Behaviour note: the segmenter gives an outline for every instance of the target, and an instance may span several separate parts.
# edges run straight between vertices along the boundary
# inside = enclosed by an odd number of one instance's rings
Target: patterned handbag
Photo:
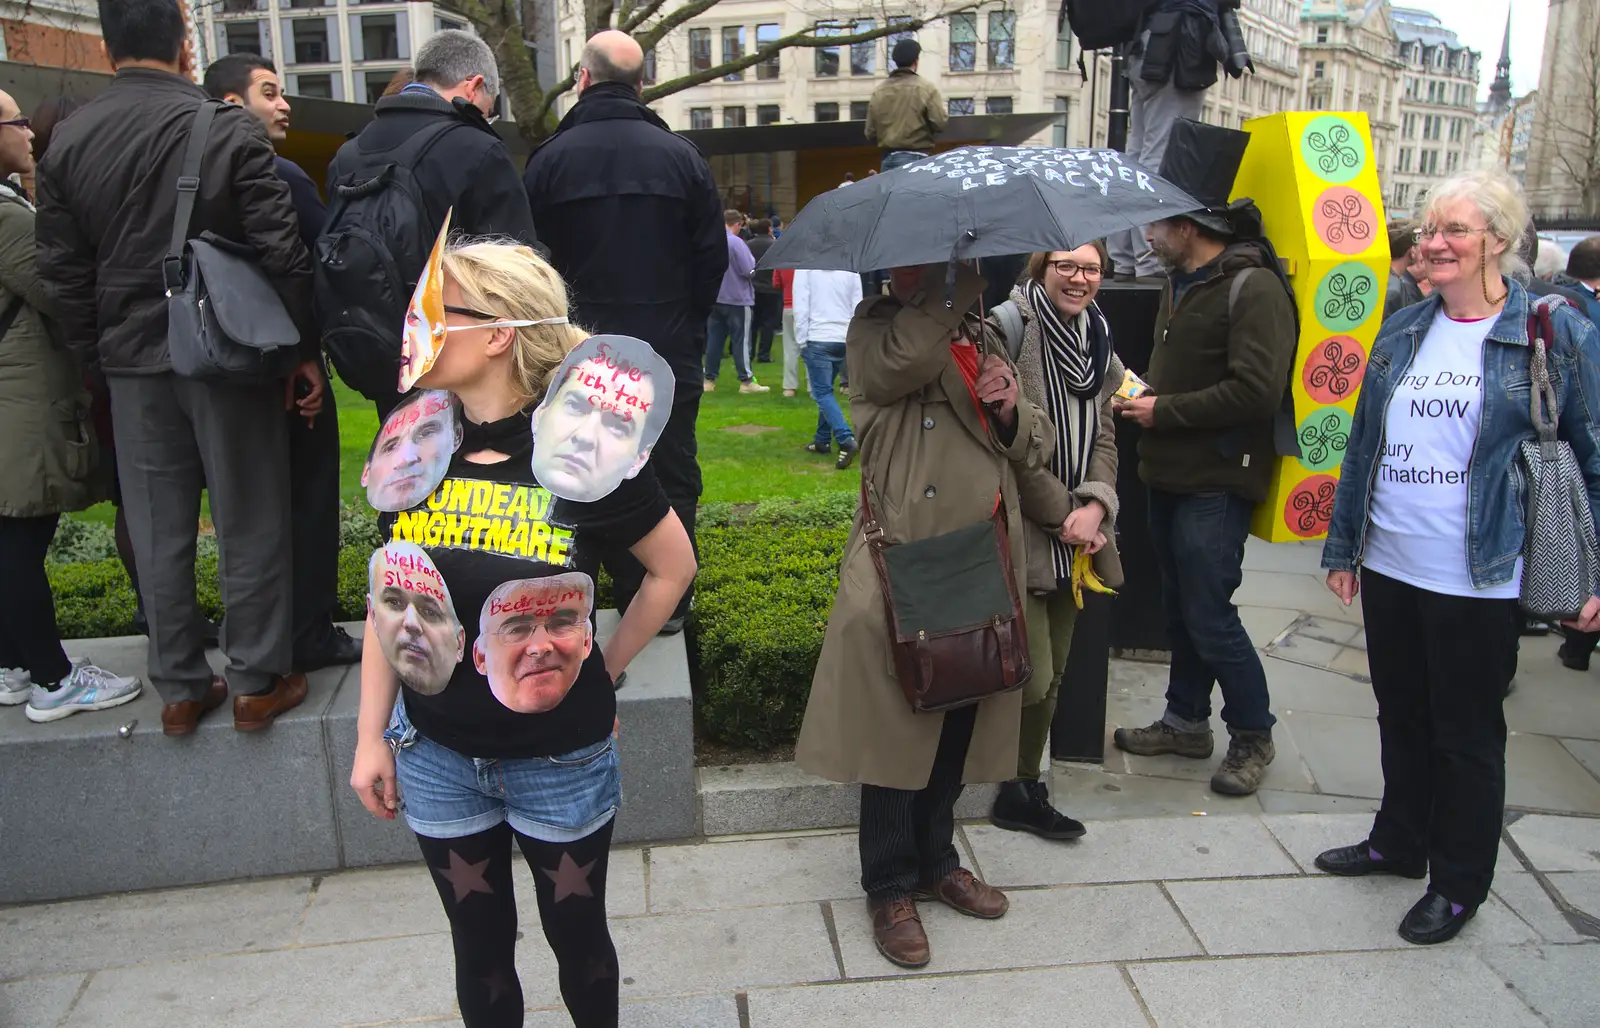
[[[1555,305],[1542,300],[1534,306],[1527,325],[1530,348],[1531,416],[1538,438],[1520,443],[1520,469],[1526,485],[1528,506],[1520,605],[1532,617],[1553,622],[1576,617],[1593,593],[1600,564],[1600,552],[1586,484],[1577,459],[1568,443],[1557,439],[1557,397],[1549,378],[1548,341],[1553,335],[1551,311]]]

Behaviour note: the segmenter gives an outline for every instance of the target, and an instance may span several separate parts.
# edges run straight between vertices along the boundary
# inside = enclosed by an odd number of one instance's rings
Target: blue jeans
[[[733,358],[738,379],[742,382],[752,381],[750,369],[750,342],[752,307],[716,303],[708,319],[706,357],[704,373],[706,379],[714,382],[719,374],[724,343],[731,338]]]
[[[886,172],[926,158],[927,154],[919,151],[897,150],[884,153],[879,171]]]
[[[843,373],[845,357],[845,342],[807,340],[802,351],[802,357],[807,369],[811,395],[818,406],[818,415],[815,441],[818,448],[827,448],[836,440],[841,448],[848,448],[854,445],[854,434],[837,400],[834,390],[834,378]]]
[[[416,834],[437,839],[453,839],[476,835],[507,821],[516,832],[543,842],[571,842],[585,838],[612,820],[620,806],[620,771],[613,736],[558,757],[511,759],[469,758],[420,734],[408,721],[403,699],[397,703],[385,736],[396,756],[396,776],[406,823]]]
[[[1209,719],[1213,684],[1220,684],[1224,702],[1221,716],[1231,730],[1269,730],[1274,723],[1263,665],[1242,624],[1231,597],[1242,581],[1242,558],[1254,505],[1239,496],[1223,492],[1177,494],[1149,489],[1149,519],[1152,547],[1161,576],[1172,657],[1167,698],[1167,714],[1191,723]]]

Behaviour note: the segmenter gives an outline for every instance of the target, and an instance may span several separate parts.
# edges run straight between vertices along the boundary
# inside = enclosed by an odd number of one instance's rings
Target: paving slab
[[[1245,576],[1232,601],[1241,606],[1273,607],[1301,612],[1360,625],[1362,618],[1359,598],[1348,608],[1326,588],[1325,574],[1307,574],[1266,571],[1253,571]]]
[[[861,893],[859,848],[855,833],[708,843],[700,845],[654,847],[651,852],[650,877],[650,904],[652,912],[674,912],[859,897]]]
[[[1326,575],[1320,568],[1321,543],[1270,543],[1253,536],[1247,539],[1242,567],[1247,571],[1269,571],[1316,575]]]
[[[1286,713],[1309,712],[1359,718],[1376,719],[1377,705],[1370,684],[1324,668],[1314,668],[1269,656],[1263,656],[1272,708],[1280,718]]]
[[[619,1014],[618,1028],[741,1028],[736,1001],[730,993],[706,996],[647,1000],[622,1004]],[[528,1013],[525,1023],[526,1028],[572,1028],[572,1017],[563,1009]]]
[[[1256,817],[1244,816],[1115,820],[1093,825],[1083,839],[1064,844],[984,825],[967,827],[966,832],[989,883],[1000,886],[1030,886],[1191,878],[1222,878],[1293,874],[1299,871]]]
[[[611,926],[623,974],[621,993],[624,1001],[704,992],[837,980],[839,973],[819,903],[807,903],[748,910],[708,911],[615,919]]]
[[[1314,868],[1314,858],[1326,849],[1354,844],[1367,838],[1373,822],[1372,815],[1363,813],[1343,814],[1292,814],[1263,816],[1262,821],[1301,867],[1309,874],[1324,874]],[[1520,869],[1520,864],[1509,848],[1502,842],[1497,853],[1497,867],[1509,871]]]
[[[1257,797],[1264,811],[1271,814],[1312,813],[1347,813],[1360,812],[1370,814],[1378,809],[1380,802],[1377,798],[1361,797],[1349,797],[1317,793],[1283,792],[1272,790],[1260,790]]]
[[[1600,743],[1591,740],[1561,739],[1562,744],[1583,767],[1593,776],[1600,780]]]
[[[1417,1028],[1424,1025],[1457,1028],[1545,1028],[1544,1023],[1505,987],[1498,974],[1465,947],[1445,947],[1432,950],[1193,961],[1137,965],[1128,969],[1155,1023],[1162,1028],[1236,1028],[1254,1024],[1278,1028],[1327,1028],[1333,1024],[1358,1025],[1362,1028]]]
[[[990,1028],[1001,1025],[1049,1025],[1053,1028],[1148,1028],[1148,1024],[1116,967],[1095,966],[966,975],[954,977],[889,980],[751,992],[749,1028],[881,1028],[886,1024],[937,1025],[941,1028]]]
[[[70,1007],[86,976],[81,973],[35,978],[27,978],[0,984],[0,1024],[10,1028],[55,1028]]]
[[[927,968],[914,972],[891,964],[875,949],[865,899],[832,904],[846,977],[900,977],[954,971],[986,970],[1164,958],[1199,954],[1199,946],[1155,884],[1129,884],[1011,891],[1009,912],[1001,919],[982,923],[935,903],[918,904],[933,955]]]
[[[1425,892],[1424,883],[1383,877],[1349,879],[1315,876],[1305,878],[1167,883],[1168,891],[1210,955],[1236,955],[1393,949],[1410,946],[1395,931],[1402,917]],[[1458,937],[1469,945],[1517,945],[1538,942],[1539,937],[1503,905],[1490,898]]]
[[[1171,670],[1167,663],[1115,658],[1109,661],[1107,686],[1108,696],[1134,695],[1165,697]]]
[[[109,968],[138,963],[282,948],[293,943],[310,891],[310,879],[296,877],[167,891],[106,896],[94,899],[0,909],[0,974],[9,977]]]
[[[1100,766],[1058,763],[1051,769],[1051,801],[1060,809],[1090,824],[1092,834],[1095,822],[1131,817],[1190,816],[1200,813],[1221,815],[1259,813],[1262,808],[1258,797],[1227,797],[1211,792],[1205,783],[1111,772]]]
[[[1382,797],[1382,773],[1379,758],[1379,738],[1375,720],[1296,710],[1292,713],[1278,712],[1281,723],[1288,725],[1320,792],[1346,796]]]
[[[1281,635],[1301,618],[1299,611],[1270,607],[1239,606],[1240,618],[1253,645],[1260,649],[1265,648]]]
[[[1591,945],[1502,948],[1484,950],[1483,957],[1504,979],[1506,986],[1542,1017],[1549,1028],[1591,1028],[1600,1023],[1600,991],[1594,987],[1600,979],[1600,943]]]
[[[1492,890],[1500,900],[1534,929],[1544,940],[1554,943],[1568,944],[1588,941],[1589,937],[1575,930],[1533,874],[1521,871],[1506,871],[1497,869]],[[1563,874],[1550,877],[1557,879],[1564,879],[1576,876]],[[1576,899],[1563,891],[1563,897],[1576,904]]]
[[[807,773],[791,762],[698,768],[703,830],[707,836],[740,835],[851,826],[859,821],[860,786],[837,783]],[[965,788],[954,810],[958,820],[987,816],[998,786],[991,784],[977,784]]]
[[[1541,815],[1527,815],[1516,820],[1508,829],[1510,835],[1536,869],[1547,872],[1566,871],[1600,871],[1600,819]]]
[[[1111,741],[1117,727],[1142,727],[1159,719],[1165,711],[1165,699],[1128,695],[1108,697],[1105,753],[1108,770],[1154,777],[1172,778],[1208,783],[1226,752],[1230,737],[1221,716],[1220,692],[1216,697],[1211,721],[1215,750],[1211,759],[1199,760],[1174,755],[1156,756],[1138,756],[1118,750]],[[1294,734],[1282,720],[1274,733],[1275,758],[1263,778],[1264,787],[1282,790],[1312,792],[1317,788],[1311,772],[1302,759]]]
[[[1513,733],[1507,740],[1506,769],[1506,802],[1508,806],[1540,810],[1600,814],[1600,783],[1553,737]]]
[[[1600,872],[1565,872],[1547,875],[1549,882],[1559,893],[1566,902],[1600,922]]]
[[[1562,666],[1554,655],[1560,640],[1524,639],[1517,672],[1517,687],[1505,703],[1505,715],[1510,731],[1600,741],[1600,687],[1592,675],[1576,673]]]
[[[1370,682],[1370,667],[1367,653],[1364,649],[1348,646],[1341,650],[1327,666],[1332,671],[1366,682]]]

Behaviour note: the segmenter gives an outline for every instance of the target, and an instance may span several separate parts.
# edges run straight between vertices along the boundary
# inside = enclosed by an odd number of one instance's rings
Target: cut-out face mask
[[[407,310],[404,326],[398,388],[401,393],[408,392],[433,365],[446,337],[445,308],[443,296],[444,273],[442,265],[453,209],[448,211]]]
[[[427,696],[442,692],[465,653],[465,631],[457,616],[442,576],[426,553],[413,542],[395,541],[374,552],[369,567],[368,611],[383,654],[406,686]]]
[[[532,469],[540,484],[558,497],[579,502],[593,502],[613,492],[623,480],[634,477],[644,466],[670,415],[675,381],[670,366],[643,341],[629,336],[601,335],[590,337],[569,353],[551,380],[546,396],[532,416],[534,439]]]
[[[541,713],[555,708],[568,694],[593,646],[591,618],[595,585],[587,574],[577,572],[539,578],[506,581],[491,593],[480,612],[480,633],[473,647],[474,667],[487,678],[492,693],[505,707],[520,713]]]
[[[361,478],[370,505],[378,511],[393,512],[408,510],[424,500],[436,489],[447,473],[451,457],[461,444],[463,432],[451,394],[441,390],[422,390],[408,394],[386,419],[374,443]]]

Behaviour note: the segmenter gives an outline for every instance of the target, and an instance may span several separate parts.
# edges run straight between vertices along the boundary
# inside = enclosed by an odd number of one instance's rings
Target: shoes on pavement
[[[24,713],[28,720],[38,724],[62,719],[78,712],[104,710],[130,702],[140,695],[143,686],[137,677],[117,676],[94,665],[85,659],[73,662],[68,676],[52,691],[37,683],[33,683]]]
[[[234,697],[234,728],[240,732],[254,732],[268,728],[276,717],[298,706],[305,700],[307,693],[307,681],[304,674],[293,673],[289,675],[275,677],[272,689],[265,693],[254,695],[240,695]]]
[[[196,729],[199,719],[207,713],[221,706],[227,700],[228,692],[224,679],[219,676],[213,676],[203,699],[183,701],[165,704],[162,711],[163,734],[169,736],[182,736],[192,734]]]
[[[711,379],[704,379],[703,386],[703,392],[714,392],[716,388],[715,380]]]
[[[31,673],[24,669],[8,669],[0,669],[0,705],[12,706],[26,703],[30,697],[32,689]]]
[[[1586,650],[1575,646],[1569,641],[1563,643],[1557,652],[1563,666],[1576,671],[1585,671],[1589,670],[1592,650]]]
[[[892,963],[904,968],[920,968],[926,966],[930,959],[929,943],[914,901],[910,896],[887,900],[868,899],[875,943],[880,953]]]
[[[783,389],[783,396],[786,398],[794,398],[796,395],[796,390],[792,389]]]
[[[1540,637],[1549,635],[1553,627],[1547,622],[1529,617],[1524,614],[1519,632],[1522,637]]]
[[[1451,900],[1431,890],[1409,910],[1399,926],[1398,933],[1405,941],[1418,945],[1432,945],[1445,942],[1455,937],[1466,923],[1475,916],[1476,907],[1466,907],[1458,914],[1453,912]]]
[[[832,452],[831,445],[820,445],[814,442],[805,444],[803,448],[804,452],[818,455],[833,456]]]
[[[959,867],[936,882],[922,887],[913,894],[913,899],[935,899],[963,914],[984,919],[998,919],[1006,913],[1009,907],[1009,900],[1002,891],[983,882],[967,869]]]
[[[1392,860],[1387,858],[1372,859],[1370,843],[1363,841],[1358,844],[1330,849],[1318,855],[1314,862],[1316,867],[1329,874],[1351,877],[1357,877],[1375,874],[1386,874],[1413,879],[1423,879],[1427,872],[1427,865],[1425,860],[1409,861]]]
[[[1182,732],[1160,719],[1149,726],[1142,728],[1120,728],[1115,731],[1113,740],[1117,748],[1136,755],[1151,756],[1172,754],[1195,759],[1208,759],[1213,753],[1213,736],[1209,726],[1204,732]]]
[[[742,394],[749,394],[766,393],[771,391],[770,387],[759,384],[754,378],[740,384],[739,391]]]
[[[340,627],[330,625],[323,642],[296,655],[292,666],[303,674],[333,666],[352,665],[361,661],[363,644],[361,639],[352,636]]]
[[[1226,756],[1211,780],[1211,790],[1224,795],[1245,796],[1254,794],[1259,788],[1267,768],[1276,757],[1270,730],[1262,731],[1230,730],[1231,741]]]
[[[1047,785],[1041,780],[1016,779],[1001,784],[991,811],[990,823],[1005,830],[1029,832],[1046,839],[1057,840],[1069,840],[1083,837],[1087,833],[1084,824],[1060,812],[1049,802]]]
[[[850,467],[858,451],[858,445],[853,441],[840,444],[839,453],[835,463],[837,470],[843,471]]]

